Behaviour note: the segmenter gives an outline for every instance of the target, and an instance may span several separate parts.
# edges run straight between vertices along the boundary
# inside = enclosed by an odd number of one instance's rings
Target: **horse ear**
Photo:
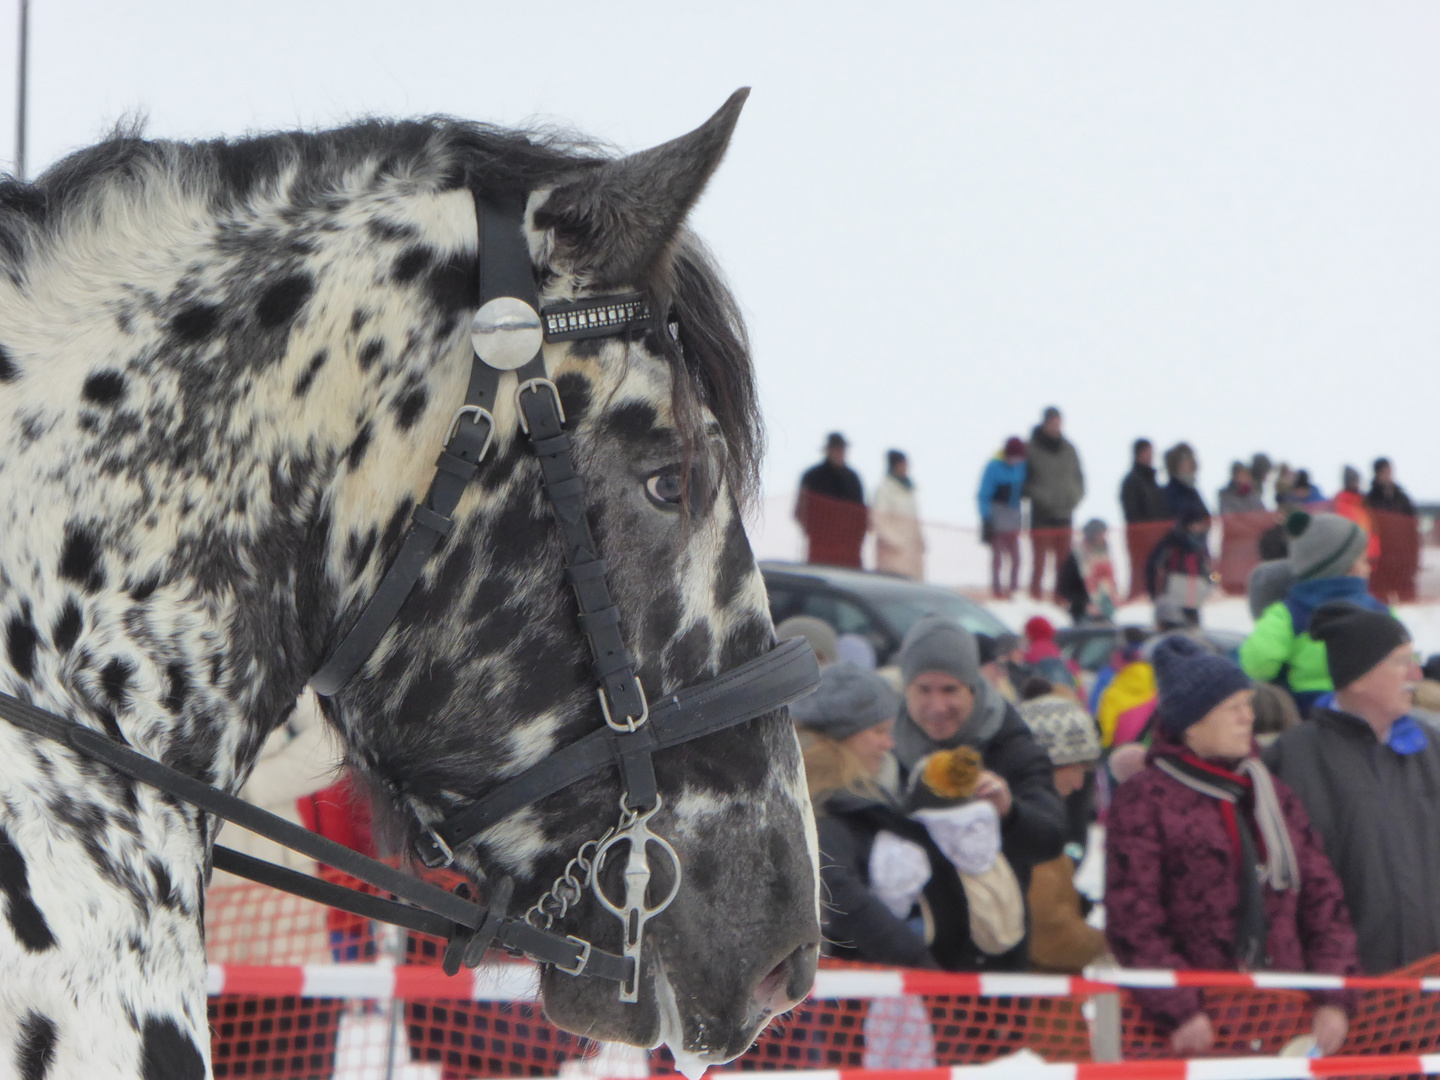
[[[636,285],[644,283],[668,251],[681,226],[723,156],[750,88],[738,89],[710,119],[689,134],[650,149],[606,163],[554,189],[534,213],[534,227],[551,232],[552,242],[550,261],[553,269],[576,274],[595,286]]]

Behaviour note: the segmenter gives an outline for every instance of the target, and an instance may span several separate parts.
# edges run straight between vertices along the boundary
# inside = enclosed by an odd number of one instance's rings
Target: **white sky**
[[[122,113],[144,111],[152,136],[189,137],[340,123],[367,114],[445,113],[499,122],[560,121],[636,150],[697,126],[740,84],[755,87],[729,156],[693,219],[720,259],[750,319],[770,435],[767,492],[786,495],[830,428],[845,430],[868,490],[890,445],[909,450],[926,516],[970,523],[980,467],[1007,434],[1026,434],[1045,404],[1061,406],[1093,491],[1080,513],[1118,517],[1115,493],[1135,435],[1196,444],[1209,500],[1233,458],[1261,450],[1309,469],[1329,494],[1343,465],[1389,454],[1413,496],[1440,500],[1436,423],[1440,389],[1440,4],[1415,2],[1293,3],[875,3],[521,3],[250,0],[239,2],[32,0],[30,172],[95,139]],[[8,167],[14,136],[14,0],[0,0],[0,156]]]

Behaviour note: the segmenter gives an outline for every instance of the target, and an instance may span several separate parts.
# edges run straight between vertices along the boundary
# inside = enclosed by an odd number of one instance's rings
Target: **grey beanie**
[[[900,706],[899,696],[883,678],[848,661],[841,661],[822,670],[819,686],[813,693],[792,703],[789,708],[791,719],[797,725],[837,740],[841,740],[896,717]]]
[[[1311,515],[1297,510],[1286,520],[1286,532],[1290,535],[1289,556],[1297,580],[1344,577],[1367,548],[1368,538],[1364,530],[1355,522],[1336,514],[1326,513]]]
[[[983,680],[980,670],[978,645],[974,636],[955,621],[937,616],[926,616],[917,621],[905,636],[900,649],[900,663],[903,685],[908,686],[921,673],[933,671],[950,675],[975,690]]]

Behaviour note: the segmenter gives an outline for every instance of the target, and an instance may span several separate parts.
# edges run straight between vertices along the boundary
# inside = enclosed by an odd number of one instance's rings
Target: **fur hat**
[[[822,620],[814,617],[797,615],[786,619],[777,626],[775,631],[777,640],[782,641],[792,637],[803,637],[814,651],[818,663],[822,668],[835,662],[838,655],[838,640],[834,629]]]
[[[842,661],[829,666],[822,672],[818,688],[812,693],[792,703],[790,707],[791,720],[797,725],[837,740],[844,739],[896,717],[900,704],[899,697],[882,678],[849,662]]]
[[[1286,520],[1286,532],[1290,535],[1289,555],[1297,580],[1344,577],[1367,548],[1368,538],[1364,530],[1355,522],[1336,514],[1324,513],[1312,515],[1297,510]]]
[[[1159,641],[1152,655],[1158,690],[1158,712],[1162,726],[1172,735],[1177,736],[1202,719],[1215,707],[1234,694],[1250,688],[1250,680],[1234,663],[1210,652],[1184,635],[1173,635]]]
[[[1054,695],[1047,695],[1024,702],[1018,706],[1018,712],[1029,727],[1036,742],[1049,754],[1052,764],[1057,767],[1098,761],[1103,751],[1096,725],[1087,712],[1073,700]]]

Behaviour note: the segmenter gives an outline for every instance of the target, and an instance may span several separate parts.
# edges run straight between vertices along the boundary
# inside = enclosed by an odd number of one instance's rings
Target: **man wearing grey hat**
[[[975,636],[953,621],[933,616],[920,619],[905,637],[899,654],[905,697],[895,728],[895,755],[906,774],[930,753],[966,745],[980,752],[984,769],[974,796],[992,802],[1002,821],[1002,850],[1020,882],[1022,893],[1028,888],[1031,867],[1060,855],[1067,835],[1065,811],[1053,783],[1053,766],[1047,752],[1037,744],[1027,724],[1009,702],[982,676]],[[1011,960],[1024,966],[1027,946],[1023,942]]]

